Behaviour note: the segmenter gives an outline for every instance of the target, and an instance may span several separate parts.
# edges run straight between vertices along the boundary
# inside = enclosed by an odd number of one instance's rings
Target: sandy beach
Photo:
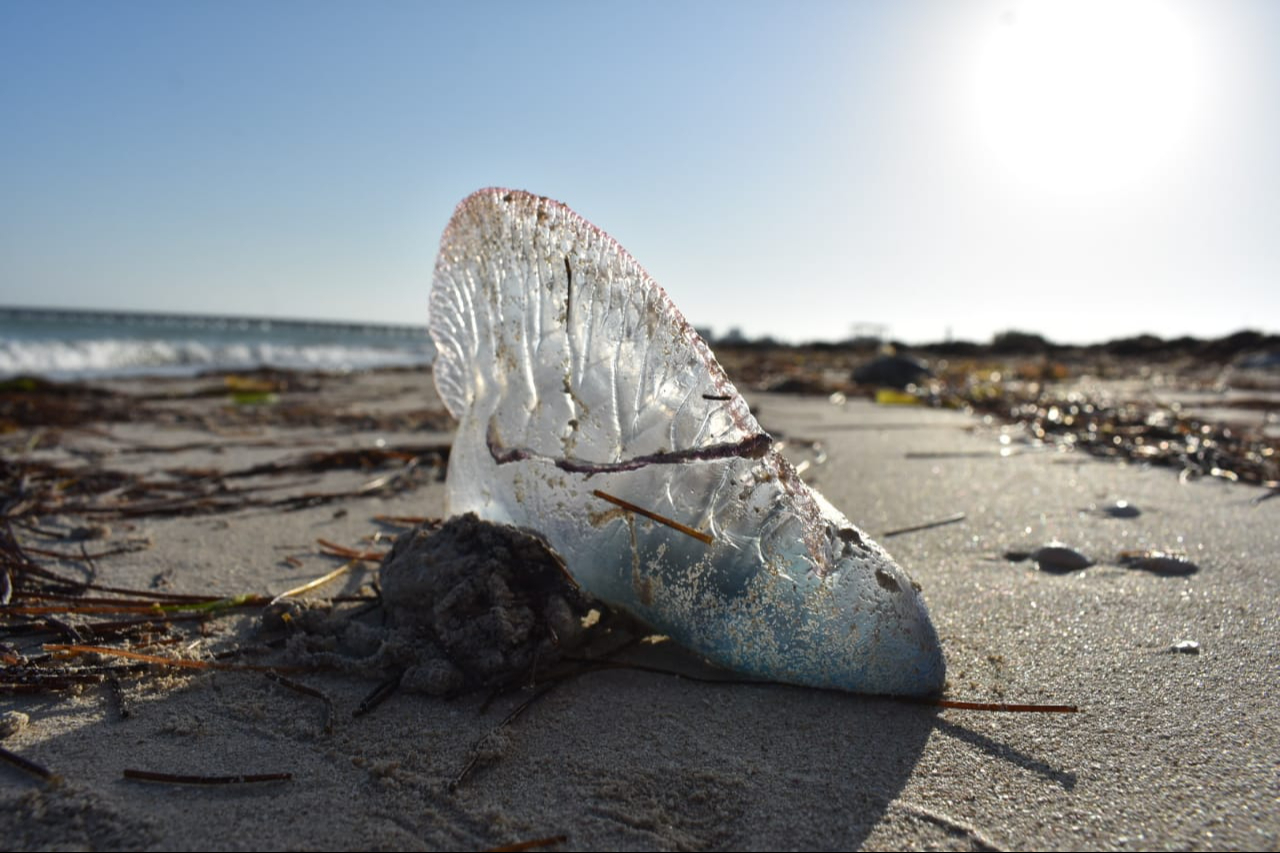
[[[0,836],[6,849],[479,849],[550,840],[549,849],[1276,849],[1280,842],[1280,500],[1253,501],[1263,490],[1215,477],[1181,481],[1174,471],[1057,450],[964,412],[776,394],[749,394],[761,424],[810,465],[804,477],[889,550],[921,586],[947,658],[949,698],[986,702],[1075,704],[1078,714],[996,714],[929,708],[887,699],[777,685],[716,684],[644,669],[597,670],[560,683],[505,726],[501,723],[531,692],[438,699],[400,691],[361,717],[352,714],[379,679],[331,670],[289,675],[332,699],[332,732],[324,732],[324,704],[250,671],[151,670],[105,684],[0,697],[15,730],[0,745],[58,775],[54,782],[0,763]],[[452,432],[426,370],[301,377],[237,407],[220,377],[99,383],[146,399],[124,417],[104,398],[101,419],[11,428],[2,460],[9,467],[42,463],[174,481],[174,470],[234,472],[277,463],[277,471],[235,478],[244,493],[208,495],[199,509],[135,514],[64,512],[25,518],[11,528],[23,547],[70,554],[136,548],[94,560],[98,585],[205,596],[275,595],[341,566],[317,541],[381,551],[402,527],[375,517],[437,517],[443,513],[443,472],[429,448],[448,445]],[[193,658],[256,643],[260,605],[213,618],[153,653]],[[670,643],[638,646],[620,660],[696,676],[719,674]],[[1096,562],[1084,570],[1051,574],[1003,555],[1063,542]],[[213,785],[157,784],[124,778],[125,769],[191,775],[290,774],[284,781]],[[1199,570],[1179,575],[1123,567],[1121,551],[1182,551]],[[371,561],[312,596],[366,594],[378,577]],[[369,451],[364,463],[313,471],[295,463],[308,454]],[[9,643],[26,658],[59,639],[52,628]],[[84,578],[84,562],[32,554],[41,567]],[[125,491],[80,499],[66,486],[67,506],[121,505]],[[961,521],[882,539],[883,533],[960,513]],[[1136,517],[1112,517],[1099,510],[1121,499],[1142,510]],[[389,465],[386,450],[415,456],[417,466]]]

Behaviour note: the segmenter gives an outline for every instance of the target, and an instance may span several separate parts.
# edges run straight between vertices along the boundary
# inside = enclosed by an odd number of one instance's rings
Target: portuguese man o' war
[[[434,369],[437,389],[459,424],[447,475],[447,510],[532,529],[544,537],[583,589],[721,666],[764,679],[867,693],[923,696],[941,691],[946,671],[941,649],[918,588],[887,553],[800,479],[756,420],[710,351],[662,290],[616,241],[560,203],[523,192],[487,188],[460,203],[442,237],[430,302],[430,330],[438,351]]]

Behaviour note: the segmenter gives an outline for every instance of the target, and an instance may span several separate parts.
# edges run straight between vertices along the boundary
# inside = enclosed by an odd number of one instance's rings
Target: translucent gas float
[[[885,551],[805,483],[778,452],[708,348],[662,290],[617,242],[562,204],[523,192],[486,188],[460,203],[442,237],[430,302],[430,332],[439,351],[434,368],[437,389],[459,425],[449,461],[447,510],[536,530],[554,547],[581,588],[721,666],[764,679],[875,694],[927,695],[943,688],[944,658],[918,588]]]

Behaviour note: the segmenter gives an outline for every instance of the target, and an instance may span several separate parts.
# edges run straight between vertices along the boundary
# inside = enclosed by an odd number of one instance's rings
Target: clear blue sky
[[[1017,327],[1066,342],[1139,333],[1217,335],[1245,327],[1280,331],[1280,4],[1265,0],[993,2],[614,3],[0,2],[0,303],[423,322],[438,236],[457,201],[476,188],[501,184],[561,199],[617,238],[647,267],[694,324],[794,340],[842,338],[856,322],[881,323],[905,341],[987,337]]]

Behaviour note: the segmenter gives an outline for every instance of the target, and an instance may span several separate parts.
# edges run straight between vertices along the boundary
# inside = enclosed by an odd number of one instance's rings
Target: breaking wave
[[[33,374],[54,378],[81,378],[142,375],[191,375],[207,370],[249,370],[262,367],[303,370],[346,371],[386,367],[430,365],[436,352],[424,329],[274,321],[236,321],[157,318],[145,315],[44,314],[12,309],[0,311],[0,375]]]
[[[234,370],[268,367],[319,370],[356,370],[380,367],[427,365],[432,361],[429,343],[417,348],[385,348],[333,345],[299,345],[266,343],[234,343],[212,344],[194,340],[183,341],[108,339],[74,341],[0,341],[0,374],[33,374],[55,377],[75,377],[146,374],[192,374],[209,369]]]

